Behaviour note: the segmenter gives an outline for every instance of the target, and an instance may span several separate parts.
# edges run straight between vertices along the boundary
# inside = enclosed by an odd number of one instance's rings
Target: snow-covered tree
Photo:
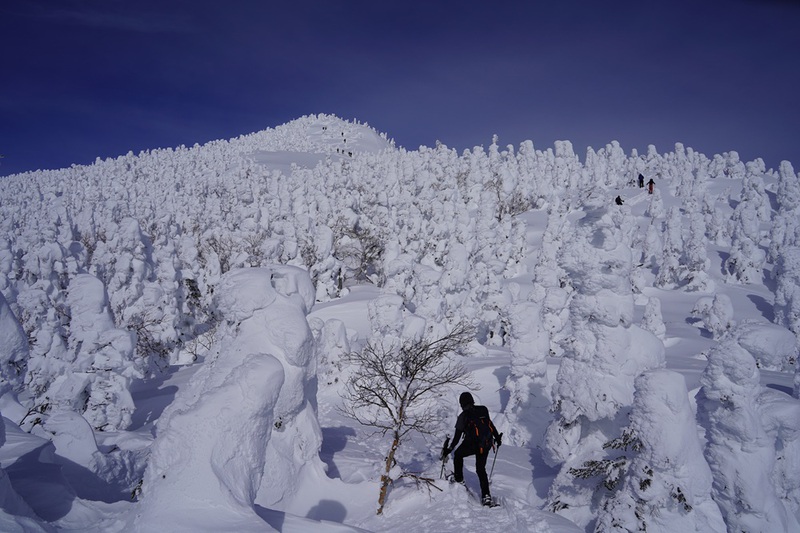
[[[661,302],[659,298],[655,297],[648,297],[642,319],[641,326],[644,329],[650,332],[661,340],[664,340],[666,332],[666,327],[663,321],[661,309]]]
[[[615,458],[605,460],[616,467],[606,469],[612,476],[605,479],[605,501],[599,514],[596,531],[632,532],[637,531],[660,532],[725,532],[726,528],[718,506],[711,497],[712,483],[712,472],[705,460],[683,377],[672,371],[660,369],[645,372],[635,380],[636,389],[630,416],[630,424],[622,431],[622,436],[607,443],[605,447],[615,450]],[[601,465],[590,464],[594,469],[584,467],[581,473],[605,472]]]
[[[779,206],[779,210],[788,212],[800,208],[800,183],[792,165],[789,161],[782,161],[779,168],[779,176],[776,194],[776,198]]]
[[[665,209],[661,191],[657,187],[653,194],[649,195],[649,202],[646,214],[653,219],[662,219],[665,215]]]
[[[658,271],[655,282],[656,287],[674,287],[682,283],[686,278],[687,274],[685,265],[682,215],[678,207],[671,207],[668,211],[664,227],[662,248],[658,263]]]
[[[132,380],[141,376],[134,363],[135,334],[116,328],[109,310],[109,301],[102,282],[91,274],[80,274],[71,280],[67,300],[71,314],[69,346],[71,351],[70,365],[62,365],[60,372],[39,400],[39,404],[47,404],[49,411],[67,410],[81,413],[93,428],[102,431],[124,429],[130,425],[134,405],[129,389]]]
[[[789,329],[775,324],[750,319],[740,322],[732,331],[739,345],[748,351],[756,361],[758,368],[779,371],[788,371],[794,368],[797,362],[797,338]]]
[[[715,285],[708,272],[710,265],[707,250],[706,225],[703,217],[699,210],[692,209],[689,213],[688,237],[685,243],[685,254],[688,283],[687,289],[702,292],[713,292]]]
[[[772,211],[768,195],[765,188],[764,177],[766,168],[763,160],[759,158],[754,161],[746,163],[746,171],[742,181],[741,201],[750,204],[756,212],[757,219],[761,222],[769,222],[770,220]]]
[[[514,303],[511,304],[508,315],[511,358],[510,375],[506,385],[510,395],[506,413],[510,413],[510,426],[506,436],[508,442],[518,445],[524,445],[541,440],[541,435],[533,433],[534,421],[530,419],[540,409],[547,407],[550,402],[549,386],[547,378],[547,359],[550,349],[550,336],[543,326],[542,315],[542,301],[547,290],[540,286],[534,289],[534,294],[524,296],[520,294],[518,285],[514,285],[511,290],[516,294]]]
[[[780,167],[776,196],[778,211],[773,219],[770,231],[770,238],[768,250],[768,258],[774,263],[778,262],[783,251],[787,246],[800,246],[800,217],[797,216],[800,209],[800,187],[798,178],[790,162],[784,161]]]
[[[308,322],[314,333],[316,342],[318,377],[321,386],[337,386],[347,381],[344,372],[343,356],[350,352],[350,338],[344,323],[336,318],[323,321],[317,317]]]
[[[774,276],[777,282],[775,294],[775,322],[788,328],[800,339],[800,246],[789,246],[782,251],[774,270]]]
[[[23,374],[29,352],[28,340],[19,322],[1,292],[0,295],[0,396],[10,389],[19,391],[23,384]]]
[[[705,296],[698,299],[693,307],[691,313],[693,317],[698,318],[702,321],[702,325],[711,333],[714,338],[720,339],[729,332],[735,325],[734,318],[734,310],[733,305],[730,299],[726,294],[719,293],[712,296]]]
[[[772,478],[776,465],[776,442],[766,431],[762,422],[764,414],[759,405],[759,397],[762,391],[757,367],[752,356],[731,337],[726,337],[708,353],[708,365],[701,378],[701,388],[697,395],[698,419],[706,431],[707,444],[704,453],[714,477],[712,493],[714,499],[720,507],[729,531],[799,531],[800,526],[794,514],[788,510],[776,492]]]
[[[662,239],[661,222],[652,221],[646,228],[644,240],[642,242],[642,249],[641,264],[646,268],[655,268],[658,264],[663,246]]]
[[[737,206],[732,216],[730,233],[732,234],[730,253],[724,264],[724,268],[728,275],[727,279],[731,282],[750,283],[760,282],[762,278],[762,269],[767,255],[759,246],[760,236],[757,206],[753,202],[747,201],[741,201]]]
[[[202,530],[207,528],[253,530],[264,527],[264,521],[253,511],[256,503],[272,506],[297,490],[308,479],[324,477],[322,464],[318,456],[321,443],[321,434],[315,411],[316,391],[312,385],[316,371],[313,342],[305,317],[314,302],[315,291],[306,272],[294,267],[272,266],[263,268],[233,269],[222,277],[217,288],[217,308],[224,320],[213,352],[161,417],[158,424],[158,438],[152,447],[134,526],[142,531],[169,528]]]
[[[592,206],[570,241],[564,246],[561,261],[575,290],[570,306],[571,331],[553,388],[553,402],[555,417],[547,429],[544,442],[545,460],[553,466],[560,465],[560,470],[549,491],[547,506],[585,527],[593,522],[597,512],[594,498],[595,482],[574,476],[574,469],[603,454],[603,444],[616,437],[623,423],[621,410],[633,402],[634,379],[643,371],[663,364],[664,348],[660,340],[648,332],[632,324],[633,304],[630,281],[631,259],[629,246],[621,238],[621,233],[603,208]]]

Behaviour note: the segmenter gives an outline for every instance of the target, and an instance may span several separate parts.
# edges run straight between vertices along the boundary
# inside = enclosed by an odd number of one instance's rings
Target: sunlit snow
[[[797,361],[800,314],[800,180],[789,162],[768,170],[761,161],[741,162],[736,152],[706,156],[679,144],[667,152],[627,153],[615,142],[579,157],[565,140],[550,148],[490,144],[460,153],[443,146],[404,150],[365,124],[315,114],[275,128],[225,141],[121,156],[86,166],[8,176],[0,188],[0,498],[0,531],[554,531],[800,531],[800,384]],[[469,370],[477,403],[487,406],[505,442],[489,459],[497,508],[483,508],[460,487],[441,479],[440,450],[458,415],[458,387],[439,388],[430,435],[412,434],[401,443],[383,515],[375,513],[390,438],[345,416],[339,408],[350,369],[345,355],[376,339],[437,339],[464,321],[474,327],[474,339],[459,360]],[[466,459],[466,486],[478,492],[473,459]],[[638,175],[656,181],[653,194],[638,186]]]

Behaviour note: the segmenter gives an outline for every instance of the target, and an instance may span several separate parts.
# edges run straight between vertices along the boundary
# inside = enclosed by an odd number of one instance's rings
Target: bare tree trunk
[[[378,502],[377,514],[381,516],[387,496],[389,486],[392,480],[389,474],[394,464],[394,459],[396,451],[399,446],[400,440],[399,433],[395,431],[391,447],[386,459],[385,470],[384,474],[381,477],[381,485]]]

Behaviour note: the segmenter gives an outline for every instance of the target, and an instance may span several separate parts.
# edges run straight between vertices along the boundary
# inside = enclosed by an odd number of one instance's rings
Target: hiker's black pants
[[[472,455],[476,455],[476,471],[480,484],[482,498],[490,494],[488,478],[486,471],[486,465],[489,453],[488,449],[480,454],[475,444],[465,442],[455,450],[453,455],[454,469],[454,477],[457,482],[463,481],[463,468],[464,458]]]

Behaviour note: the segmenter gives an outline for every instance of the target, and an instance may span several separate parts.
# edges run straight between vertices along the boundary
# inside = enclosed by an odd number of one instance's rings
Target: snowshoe
[[[483,497],[481,502],[484,507],[491,507],[489,508],[501,506],[500,505],[500,503],[490,495],[487,495]]]
[[[466,486],[465,480],[457,481],[456,480],[453,473],[450,473],[446,478],[450,484],[451,485],[458,484],[464,486]]]

